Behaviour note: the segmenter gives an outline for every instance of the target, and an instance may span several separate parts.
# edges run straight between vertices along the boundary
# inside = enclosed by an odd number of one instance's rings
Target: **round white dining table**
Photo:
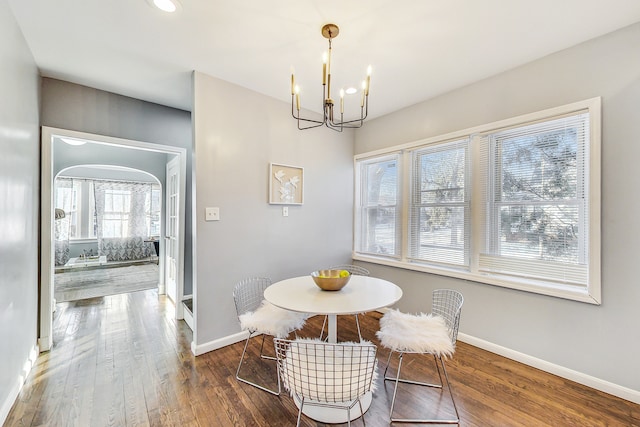
[[[293,311],[328,316],[328,342],[337,343],[337,315],[356,314],[375,310],[392,305],[402,297],[402,290],[396,285],[386,280],[368,276],[353,275],[346,286],[338,291],[323,291],[318,287],[310,276],[295,277],[277,282],[269,286],[264,292],[264,298],[272,304],[281,308]],[[305,406],[302,411],[312,419],[326,423],[342,423],[347,422],[347,414],[344,410],[332,408],[312,406]],[[371,393],[367,393],[361,400],[363,412],[367,411],[370,406],[372,398]],[[358,418],[361,414],[357,404],[351,411],[351,420]],[[301,402],[294,396],[294,401],[299,408]]]
[[[273,305],[292,311],[315,314],[328,315],[329,319],[329,329],[328,342],[337,343],[337,315],[356,314],[375,310],[392,305],[402,297],[402,290],[396,285],[386,280],[368,276],[353,275],[345,287],[338,291],[323,291],[316,285],[311,276],[302,276],[279,281],[269,286],[264,292],[264,298]]]

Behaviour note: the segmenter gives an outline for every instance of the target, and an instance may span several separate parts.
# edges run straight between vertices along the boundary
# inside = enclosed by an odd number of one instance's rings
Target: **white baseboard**
[[[15,380],[13,387],[10,387],[9,393],[6,399],[0,406],[0,425],[4,425],[9,413],[23,386],[25,381],[37,359],[39,352],[38,346],[36,343],[29,353],[28,357],[23,366],[23,370],[22,371]]]
[[[192,353],[196,356],[233,344],[246,340],[248,336],[248,332],[242,330],[241,332],[205,343],[196,346],[194,342],[191,343],[191,349]],[[311,315],[310,318],[315,316],[317,315]]]
[[[571,369],[551,363],[523,353],[503,347],[475,337],[461,333],[459,333],[457,338],[461,341],[527,365],[595,389],[630,401],[640,405],[640,391],[635,390],[606,381]]]
[[[192,342],[191,349],[193,354],[197,356],[235,343],[246,340],[248,336],[248,332],[243,331],[238,333],[205,343],[198,345]]]

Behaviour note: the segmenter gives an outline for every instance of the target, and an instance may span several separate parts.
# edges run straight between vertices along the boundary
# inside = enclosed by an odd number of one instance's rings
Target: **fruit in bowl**
[[[351,276],[349,272],[345,270],[318,270],[311,273],[311,276],[318,287],[326,291],[336,291],[342,289],[348,282]]]

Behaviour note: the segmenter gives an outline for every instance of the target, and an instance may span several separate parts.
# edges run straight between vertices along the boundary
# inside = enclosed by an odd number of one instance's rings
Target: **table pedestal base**
[[[346,409],[314,406],[305,404],[302,412],[310,418],[323,423],[333,424],[346,423],[348,411]],[[360,398],[364,413],[368,410],[372,401],[372,393],[369,392]],[[356,403],[350,410],[351,420],[352,421],[358,418],[362,415],[360,411],[360,405]],[[294,402],[299,409],[301,402],[298,397],[294,395],[293,398]]]

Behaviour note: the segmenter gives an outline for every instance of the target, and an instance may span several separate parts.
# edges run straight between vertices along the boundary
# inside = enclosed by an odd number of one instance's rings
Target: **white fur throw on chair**
[[[429,314],[420,314],[416,315],[403,313],[397,310],[391,310],[380,319],[380,329],[376,334],[384,346],[398,352],[427,353],[439,356],[452,356],[454,349],[445,321],[442,317]]]
[[[285,338],[290,332],[300,329],[304,326],[307,317],[307,313],[300,313],[287,310],[277,307],[264,300],[259,308],[252,312],[246,313],[240,316],[239,319],[242,329],[270,335],[280,338]]]

